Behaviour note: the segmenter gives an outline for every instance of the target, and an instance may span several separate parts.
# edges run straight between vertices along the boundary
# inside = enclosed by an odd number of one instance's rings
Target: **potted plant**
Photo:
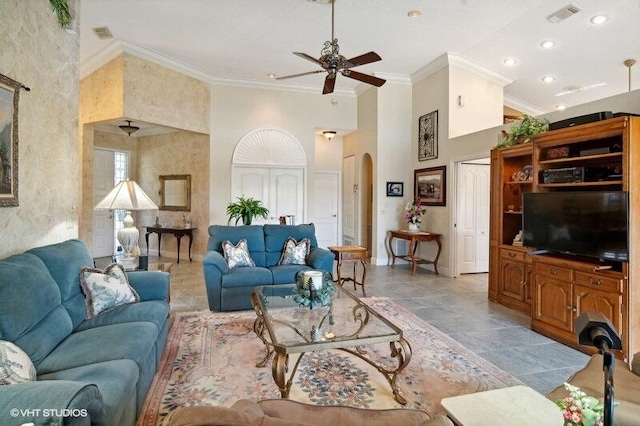
[[[504,138],[502,142],[496,146],[499,148],[511,146],[531,142],[533,136],[537,134],[542,133],[548,130],[549,122],[545,119],[540,119],[524,114],[522,120],[511,128],[508,132],[503,131]]]
[[[256,200],[251,197],[247,198],[241,197],[237,197],[238,201],[231,203],[227,206],[227,213],[229,216],[228,225],[234,218],[236,226],[241,218],[244,225],[250,225],[254,217],[261,217],[266,219],[269,212],[268,209],[263,206],[261,200]]]

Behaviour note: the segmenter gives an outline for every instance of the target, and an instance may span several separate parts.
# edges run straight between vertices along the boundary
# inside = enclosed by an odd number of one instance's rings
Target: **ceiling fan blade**
[[[322,95],[327,94],[333,93],[335,85],[336,78],[336,74],[329,74],[325,79]]]
[[[315,71],[307,72],[296,74],[285,76],[274,78],[277,80],[281,80],[294,78],[303,76],[308,75],[315,74],[323,72],[325,72],[325,70],[317,70]]]
[[[293,52],[293,54],[307,60],[319,65],[322,66],[321,62],[317,59],[305,53],[299,52]]]
[[[348,69],[340,71],[344,76],[350,78],[369,84],[373,85],[377,87],[381,87],[387,80],[382,79],[366,74],[361,73]]]
[[[372,51],[353,58],[347,60],[347,68],[350,68],[378,61],[382,59],[377,53]]]

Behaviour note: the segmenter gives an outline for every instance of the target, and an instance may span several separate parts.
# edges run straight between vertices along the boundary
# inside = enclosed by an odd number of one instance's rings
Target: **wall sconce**
[[[322,133],[327,140],[331,140],[332,139],[337,135],[337,132],[336,131],[326,130],[328,131],[323,131]]]

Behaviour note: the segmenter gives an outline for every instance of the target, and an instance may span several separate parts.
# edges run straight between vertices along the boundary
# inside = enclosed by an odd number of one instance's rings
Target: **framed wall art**
[[[387,194],[386,195],[390,197],[402,197],[403,195],[403,182],[387,182],[386,185],[387,190]]]
[[[422,204],[436,206],[446,206],[446,166],[440,166],[438,167],[427,168],[416,170],[414,172],[414,187],[415,197],[420,199]]]
[[[20,89],[24,86],[10,78],[0,74],[0,207],[15,206],[19,206],[18,193],[18,105]]]
[[[418,121],[418,160],[423,161],[438,158],[438,110],[436,110],[420,117]]]

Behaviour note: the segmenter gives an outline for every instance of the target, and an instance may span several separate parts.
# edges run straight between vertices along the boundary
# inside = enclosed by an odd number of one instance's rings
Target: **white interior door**
[[[295,223],[304,223],[304,169],[292,168],[244,167],[236,166],[233,171],[232,184],[232,202],[239,197],[252,198],[262,201],[263,205],[269,209],[269,215],[268,219],[256,218],[251,224],[278,223],[279,216],[286,215],[295,215]]]
[[[488,268],[489,234],[489,212],[490,168],[489,164],[459,163],[457,178],[457,200],[456,223],[457,272],[461,274],[487,272]]]
[[[354,192],[355,180],[355,156],[350,156],[343,159],[343,171],[342,194],[342,219],[343,243],[346,245],[352,245],[356,243],[356,237],[355,196]]]
[[[319,247],[325,247],[338,245],[338,211],[339,189],[339,173],[332,173],[319,172],[315,174],[314,185],[314,196],[311,208],[311,220],[315,225],[317,239]]]
[[[94,152],[94,178],[93,183],[94,205],[100,201],[113,189],[114,183],[114,154],[112,151],[96,149]],[[113,212],[105,210],[94,210],[93,215],[93,257],[103,257],[113,255],[114,239],[114,229]]]

